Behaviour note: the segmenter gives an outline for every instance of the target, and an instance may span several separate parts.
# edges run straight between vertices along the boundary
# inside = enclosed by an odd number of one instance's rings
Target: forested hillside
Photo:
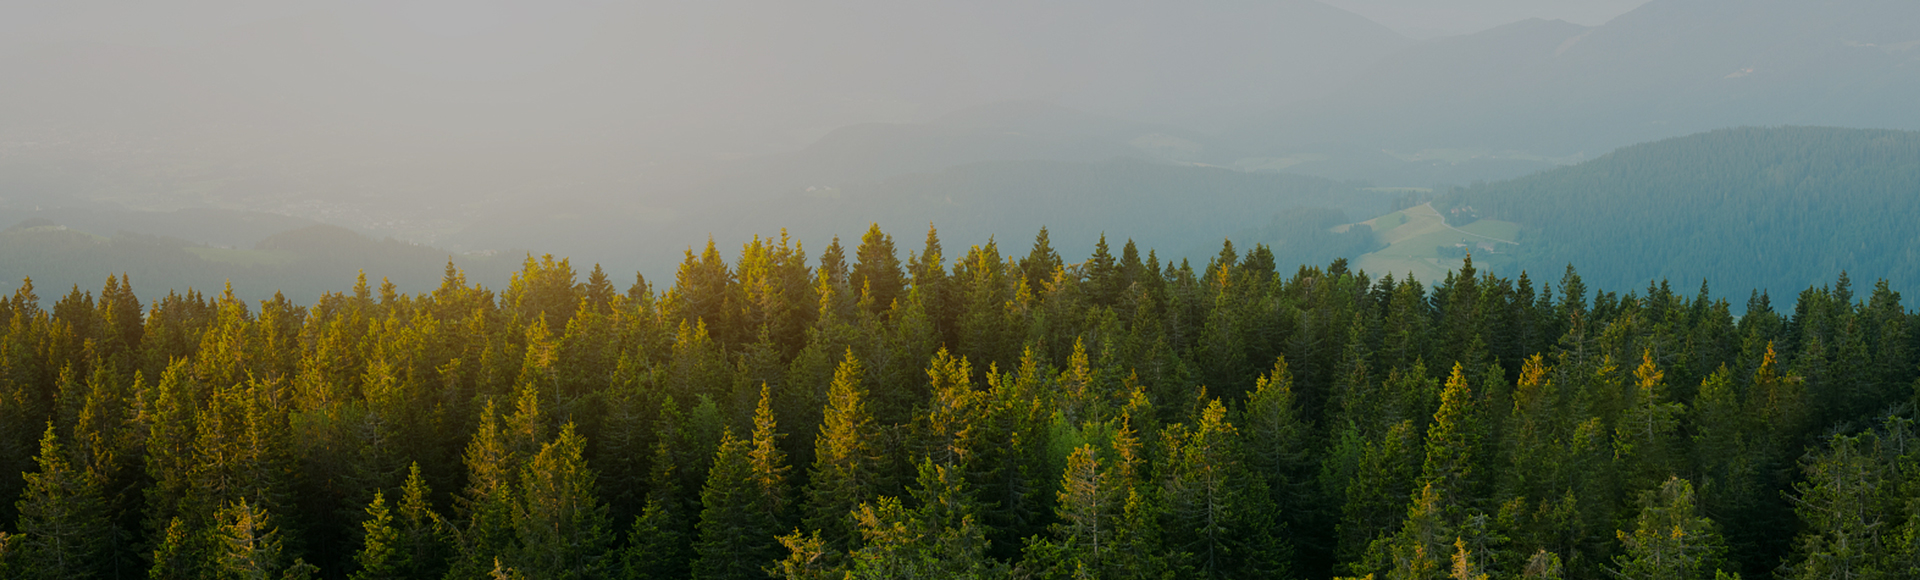
[[[1756,299],[1737,320],[1727,302],[1655,284],[1644,291],[1592,291],[1572,269],[1501,278],[1466,267],[1436,284],[1329,267],[1279,271],[1268,248],[1224,246],[1208,263],[1168,262],[1115,236],[1089,256],[1059,254],[1044,229],[1031,247],[946,249],[931,229],[921,245],[872,228],[857,242],[807,252],[784,237],[689,254],[671,284],[620,280],[552,258],[530,259],[506,288],[480,288],[449,263],[438,290],[409,296],[364,280],[308,305],[195,293],[135,296],[124,276],[43,309],[31,282],[0,306],[0,497],[0,578],[1330,578],[1764,578],[1893,578],[1920,574],[1920,454],[1914,441],[1915,316],[1884,283],[1857,290],[1845,276],[1777,307]]]
[[[1517,259],[1519,266],[1539,273],[1577,264],[1590,281],[1604,288],[1636,288],[1664,278],[1691,286],[1704,279],[1728,290],[1758,289],[1786,297],[1846,269],[1887,279],[1899,288],[1920,287],[1920,231],[1911,226],[1920,211],[1920,132],[1806,127],[1728,129],[1624,148],[1587,163],[1468,189],[1436,199],[1436,208],[1469,208],[1478,215],[1525,225]]]

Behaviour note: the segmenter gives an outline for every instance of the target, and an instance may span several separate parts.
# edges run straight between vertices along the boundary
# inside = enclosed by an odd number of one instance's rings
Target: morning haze
[[[0,0],[0,278],[19,282],[0,298],[0,579],[563,580],[1893,580],[1920,574],[1920,314],[1903,302],[1920,283],[1920,3],[1913,0],[393,0]]]
[[[1126,232],[1170,255],[1205,256],[1212,239],[1265,228],[1290,207],[1338,208],[1356,222],[1393,209],[1381,187],[1432,189],[1503,179],[1592,159],[1617,147],[1720,128],[1782,124],[1920,129],[1902,94],[1915,86],[1912,3],[1868,0],[1822,4],[1689,0],[1416,2],[1408,0],[1145,2],[845,2],[361,2],[13,3],[5,10],[0,72],[12,81],[0,97],[0,222],[40,217],[100,237],[124,231],[248,251],[258,242],[183,217],[114,212],[240,211],[287,216],[459,254],[512,256],[548,252],[662,276],[710,235],[724,246],[787,229],[814,248],[872,222],[910,238],[930,222],[968,240],[1026,236],[1043,224],[1069,247],[1086,250],[1100,231]],[[1012,209],[979,189],[930,194],[901,184],[949,181],[1008,162],[1119,163],[1333,179],[1334,198],[1267,203],[1154,235],[1150,208],[1102,221],[1079,216],[1085,200],[1064,198],[1039,169],[1024,208]],[[819,221],[795,223],[767,207],[849,204]],[[1206,185],[1172,185],[1148,198],[1170,201],[1211,195]],[[243,282],[254,296],[274,284]]]

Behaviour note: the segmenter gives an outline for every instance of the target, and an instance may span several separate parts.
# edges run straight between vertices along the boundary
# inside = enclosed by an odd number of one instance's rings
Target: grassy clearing
[[[1441,256],[1439,249],[1465,244],[1476,253],[1484,253],[1481,244],[1493,244],[1498,252],[1511,252],[1516,246],[1505,242],[1516,239],[1521,226],[1510,222],[1484,219],[1458,228],[1449,227],[1430,206],[1424,205],[1378,217],[1361,223],[1370,225],[1387,247],[1353,260],[1356,267],[1376,276],[1389,273],[1399,276],[1410,274],[1423,281],[1433,282],[1444,278],[1447,272],[1458,269],[1463,263],[1463,258]]]

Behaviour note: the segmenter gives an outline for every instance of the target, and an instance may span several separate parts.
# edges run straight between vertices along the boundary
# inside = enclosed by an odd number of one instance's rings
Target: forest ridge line
[[[1859,298],[1845,273],[1780,312],[1757,290],[1736,319],[1728,302],[1655,284],[1641,291],[1590,291],[1571,266],[1552,284],[1461,269],[1435,284],[1352,271],[1344,260],[1282,274],[1269,247],[1226,244],[1206,265],[1165,262],[1129,242],[1069,265],[1041,231],[1023,258],[1003,254],[992,240],[949,261],[935,230],[905,259],[877,225],[850,252],[836,240],[813,258],[788,239],[753,238],[730,265],[713,244],[687,255],[670,288],[638,278],[622,292],[597,265],[582,281],[569,261],[531,257],[503,290],[473,286],[449,263],[438,289],[413,296],[365,280],[307,306],[186,292],[141,302],[127,277],[111,277],[97,295],[76,288],[44,310],[30,280],[0,307],[0,474],[0,494],[19,501],[1,507],[0,570],[6,577],[648,578],[885,577],[1538,578],[1910,575],[1920,568],[1920,453],[1910,448],[1917,371],[1915,317],[1884,281]]]

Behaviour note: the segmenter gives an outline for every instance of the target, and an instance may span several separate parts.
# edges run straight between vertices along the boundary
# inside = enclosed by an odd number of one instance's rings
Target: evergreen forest
[[[282,296],[249,304],[226,292],[135,296],[138,279],[113,275],[98,289],[37,289],[30,279],[0,305],[0,503],[0,578],[662,579],[993,578],[1751,579],[1913,578],[1920,565],[1920,438],[1913,419],[1920,322],[1886,282],[1859,288],[1843,273],[1786,301],[1758,291],[1737,307],[1705,287],[1589,288],[1573,267],[1501,277],[1466,266],[1439,281],[1353,271],[1344,260],[1282,272],[1271,248],[1225,245],[1203,265],[1101,238],[1092,256],[1061,256],[1043,228],[1030,246],[978,245],[950,252],[931,228],[917,249],[873,227],[856,242],[808,251],[785,236],[687,252],[672,284],[621,280],[548,256],[528,259],[504,289],[478,286],[449,262],[437,290],[412,296],[366,277],[303,306]]]

